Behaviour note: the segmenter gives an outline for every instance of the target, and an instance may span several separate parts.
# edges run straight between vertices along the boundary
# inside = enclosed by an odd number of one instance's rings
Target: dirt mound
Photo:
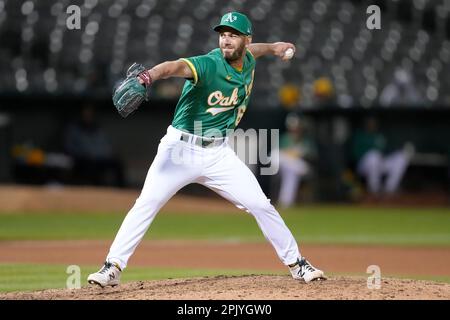
[[[124,299],[143,300],[185,300],[189,299],[198,300],[222,299],[257,300],[306,300],[329,299],[335,300],[356,299],[391,299],[437,299],[442,300],[450,299],[450,284],[415,280],[404,280],[389,278],[381,279],[381,289],[367,289],[367,279],[363,277],[332,277],[325,281],[318,281],[307,284],[302,282],[293,280],[290,276],[250,275],[248,276],[225,276],[147,281],[143,281],[126,283],[114,288],[101,288],[97,286],[90,286],[79,289],[55,289],[32,292],[27,292],[0,294],[0,299],[32,299],[47,300],[51,299],[76,300],[120,300]]]

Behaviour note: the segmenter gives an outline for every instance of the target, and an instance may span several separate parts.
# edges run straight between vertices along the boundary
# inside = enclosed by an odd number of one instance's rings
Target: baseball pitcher
[[[113,101],[120,114],[125,117],[134,112],[147,97],[147,89],[155,81],[172,77],[181,77],[187,79],[178,102],[172,124],[167,128],[167,132],[160,142],[157,154],[149,170],[141,193],[124,220],[111,246],[104,265],[99,271],[88,276],[88,282],[102,286],[115,286],[119,284],[121,273],[161,207],[180,189],[190,183],[199,183],[211,189],[240,208],[254,216],[265,237],[273,246],[281,262],[287,266],[293,278],[309,282],[313,280],[325,279],[324,273],[310,264],[300,253],[296,241],[277,211],[263,192],[253,174],[228,145],[227,134],[237,126],[246,110],[252,90],[256,58],[267,55],[273,55],[285,60],[290,59],[295,48],[294,44],[281,42],[273,43],[251,43],[252,27],[251,23],[245,15],[237,12],[231,12],[224,15],[219,24],[214,29],[219,35],[219,48],[213,50],[207,54],[161,63],[148,70],[136,63],[128,70],[126,79],[115,89]]]

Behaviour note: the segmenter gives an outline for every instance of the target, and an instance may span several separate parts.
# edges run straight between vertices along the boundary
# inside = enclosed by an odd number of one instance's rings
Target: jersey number
[[[235,123],[235,126],[237,126],[241,120],[246,110],[246,105],[242,105],[238,107],[238,110]]]

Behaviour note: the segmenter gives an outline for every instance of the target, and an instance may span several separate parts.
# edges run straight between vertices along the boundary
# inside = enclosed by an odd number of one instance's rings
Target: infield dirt
[[[414,280],[382,279],[380,289],[367,289],[367,279],[363,277],[333,277],[325,281],[313,282],[308,284],[293,280],[290,276],[266,275],[250,275],[248,276],[225,276],[147,281],[141,281],[124,284],[114,288],[102,288],[95,286],[90,286],[79,289],[53,289],[34,292],[10,293],[0,295],[0,299],[38,299],[91,300],[128,299],[139,300],[143,299],[156,300],[186,300],[190,299],[199,300],[221,299],[232,300],[300,300],[323,299],[341,300],[354,299],[362,300],[397,299],[438,299],[446,300],[450,298],[450,284]]]

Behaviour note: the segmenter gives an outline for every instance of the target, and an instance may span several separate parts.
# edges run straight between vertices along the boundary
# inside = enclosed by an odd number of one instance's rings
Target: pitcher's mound
[[[113,288],[101,288],[97,286],[89,286],[78,289],[54,289],[32,292],[22,292],[8,293],[0,295],[0,299],[68,299],[72,300],[81,299],[87,300],[108,299],[134,299],[139,300],[144,299],[185,300],[222,299],[283,300],[292,299],[296,300],[313,299],[450,299],[450,284],[426,281],[388,278],[381,280],[379,289],[368,289],[367,278],[361,277],[332,277],[325,281],[318,281],[307,284],[303,282],[294,280],[289,276],[267,275],[249,275],[247,276],[222,276],[182,279],[129,282]]]

